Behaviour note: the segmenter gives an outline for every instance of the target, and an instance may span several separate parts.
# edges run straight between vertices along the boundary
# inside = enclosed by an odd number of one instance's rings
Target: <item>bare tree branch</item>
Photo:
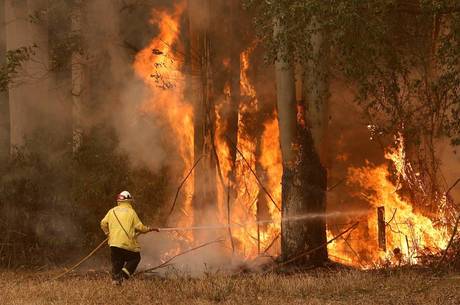
[[[291,263],[304,257],[309,255],[314,252],[322,248],[326,247],[326,246],[347,233],[354,230],[358,226],[359,222],[356,222],[351,226],[347,229],[325,243],[313,249],[307,251],[298,255],[279,264],[273,267],[272,267],[271,271]]]
[[[226,136],[226,137],[231,144],[235,147],[235,149],[242,158],[243,160],[246,164],[262,189],[267,195],[271,201],[278,210],[279,211],[281,211],[280,207],[278,206],[271,195],[268,191],[264,186],[255,172],[247,160],[237,146],[230,138]]]
[[[164,262],[157,266],[141,271],[135,274],[138,275],[144,273],[152,272],[153,271],[158,269],[163,268],[171,264],[169,264],[169,263],[176,258],[184,255],[191,252],[207,246],[216,243],[222,242],[225,240],[223,239],[218,239],[213,241],[205,243],[201,245],[190,249],[173,256]]]
[[[438,263],[436,267],[436,269],[439,269],[444,261],[447,255],[448,251],[451,246],[454,239],[456,235],[458,230],[458,226],[460,221],[460,215],[459,215],[456,220],[455,226],[448,244],[445,249],[442,257]]]
[[[169,213],[168,216],[169,217],[170,217],[175,207],[177,199],[181,189],[185,183],[192,173],[195,168],[203,157],[205,155],[201,155],[195,162],[194,164],[185,177],[180,184],[176,192],[174,200]]]
[[[447,196],[454,187],[460,182],[460,178],[458,178],[450,188],[446,191],[445,195]]]

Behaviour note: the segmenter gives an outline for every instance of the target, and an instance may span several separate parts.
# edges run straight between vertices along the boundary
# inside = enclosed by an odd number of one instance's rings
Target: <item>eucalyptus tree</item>
[[[310,0],[282,0],[276,1],[246,0],[246,5],[254,13],[254,20],[260,39],[266,44],[268,62],[275,62],[277,67],[284,61],[290,62],[289,67],[280,72],[285,75],[295,66],[302,68],[304,93],[302,100],[305,112],[299,116],[305,119],[306,133],[312,136],[316,155],[323,154],[321,142],[327,134],[328,100],[329,80],[333,79],[345,83],[354,90],[356,101],[362,107],[373,130],[379,134],[390,135],[402,134],[408,149],[408,156],[418,161],[414,166],[421,174],[422,183],[437,197],[439,184],[439,167],[436,155],[436,139],[449,137],[454,145],[460,143],[459,105],[460,83],[459,68],[460,6],[457,1],[445,0],[430,1],[374,0],[361,1],[339,0],[332,1]],[[286,101],[279,99],[278,105],[281,139],[283,143],[282,107],[286,107]],[[285,90],[282,81],[278,81],[278,90]],[[430,197],[428,202],[421,200],[426,204],[437,201]],[[291,205],[283,196],[283,205]],[[283,183],[283,194],[287,187]],[[313,181],[306,181],[309,186]],[[292,72],[289,77],[292,83]]]
[[[283,162],[282,193],[282,213],[283,217],[281,238],[282,256],[285,261],[297,256],[296,263],[303,265],[324,263],[327,259],[325,218],[321,216],[301,221],[294,218],[307,214],[323,215],[326,210],[326,170],[320,159],[321,143],[323,139],[319,135],[325,123],[322,119],[323,113],[327,108],[327,96],[324,91],[326,78],[314,78],[317,71],[313,62],[313,57],[309,59],[308,65],[303,66],[304,70],[304,83],[308,89],[313,87],[314,91],[306,90],[307,104],[299,114],[295,85],[295,56],[286,31],[289,14],[273,6],[274,14],[270,18],[271,41],[277,46],[271,49],[276,52],[273,56],[275,64],[277,91],[277,104],[280,133],[280,140]],[[319,57],[319,52],[323,48],[322,33],[318,32],[316,36],[305,42],[315,45],[315,57]],[[307,26],[311,27],[316,24],[312,20]],[[302,255],[313,249],[317,249],[308,255]],[[309,112],[305,110],[311,107],[315,110]],[[315,125],[309,123],[314,119]]]

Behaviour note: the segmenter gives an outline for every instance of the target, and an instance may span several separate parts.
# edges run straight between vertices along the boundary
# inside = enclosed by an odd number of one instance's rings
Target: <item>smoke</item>
[[[164,142],[167,131],[158,124],[158,120],[148,112],[142,111],[142,107],[150,96],[150,92],[145,83],[138,79],[134,73],[132,66],[136,52],[144,48],[149,39],[154,36],[155,29],[149,22],[152,13],[145,14],[153,9],[153,4],[143,6],[142,10],[136,9],[130,9],[129,2],[123,6],[116,1],[104,0],[96,0],[87,3],[87,16],[92,30],[87,33],[85,38],[88,44],[94,69],[100,68],[108,79],[91,85],[92,96],[97,96],[102,105],[103,115],[89,115],[94,121],[110,121],[117,134],[120,152],[128,155],[132,164],[137,167],[146,167],[155,173],[165,165],[167,153]],[[106,67],[100,67],[99,60],[103,60]]]
[[[144,83],[135,76],[132,66],[135,54],[145,46],[158,30],[149,22],[152,8],[161,2],[150,1],[148,5],[126,10],[123,5],[138,1],[118,1],[104,0],[82,1],[80,31],[74,29],[73,18],[75,13],[73,5],[76,1],[18,1],[8,0],[0,10],[0,56],[5,57],[5,50],[34,46],[34,56],[22,65],[7,95],[0,93],[1,112],[10,118],[12,124],[1,122],[0,131],[2,150],[9,151],[10,143],[2,138],[11,136],[11,145],[13,152],[18,147],[19,154],[13,154],[11,162],[0,166],[2,171],[0,187],[6,198],[0,200],[0,207],[9,231],[9,226],[25,235],[18,235],[23,242],[38,241],[43,247],[70,244],[75,248],[87,242],[88,231],[93,232],[98,229],[98,216],[93,213],[111,203],[88,207],[95,198],[107,197],[112,198],[113,194],[105,195],[105,188],[91,183],[105,180],[112,172],[102,173],[99,180],[74,171],[72,155],[73,142],[74,114],[80,110],[79,122],[85,133],[83,140],[92,145],[90,136],[85,137],[97,127],[102,130],[101,134],[113,135],[105,130],[112,128],[116,133],[117,141],[116,152],[128,156],[132,166],[146,168],[157,174],[168,163],[171,147],[164,143],[169,133],[154,116],[142,111],[143,104],[149,94]],[[84,151],[77,156],[85,159],[89,166],[101,163],[97,154],[101,145],[111,146],[112,137],[93,150]],[[77,74],[81,74],[80,90],[75,86]],[[1,241],[9,241],[16,233],[8,233]],[[74,188],[87,183],[92,186],[84,190]],[[74,56],[78,52],[80,56],[79,62],[74,62]],[[154,194],[152,198],[162,196]],[[155,191],[156,184],[151,189]]]
[[[167,158],[167,152],[162,142],[163,136],[161,127],[155,124],[155,120],[150,114],[142,114],[139,109],[143,101],[145,101],[147,96],[144,85],[133,81],[128,85],[130,86],[123,89],[121,97],[120,114],[115,120],[115,125],[120,141],[119,146],[121,150],[129,155],[134,165],[147,167],[155,172],[164,165]]]
[[[208,242],[209,244],[200,248],[181,255],[183,253],[194,248],[188,243],[184,242],[175,234],[164,232],[150,234],[139,237],[139,240],[143,248],[142,259],[139,269],[143,270],[155,267],[174,257],[165,267],[155,271],[156,274],[165,275],[177,272],[181,274],[187,274],[191,276],[198,276],[202,275],[206,272],[214,272],[218,270],[233,268],[230,257],[225,246],[224,238],[225,230],[215,230],[211,235],[221,235],[217,238],[211,238],[201,244],[194,245],[197,247],[201,246]]]
[[[83,127],[89,129],[102,123],[113,127],[118,138],[117,151],[126,154],[134,167],[146,167],[155,172],[168,165],[175,172],[182,173],[184,162],[178,158],[178,146],[184,146],[173,135],[166,119],[148,109],[149,103],[170,106],[158,90],[153,93],[146,83],[137,77],[132,66],[136,56],[159,32],[157,27],[151,23],[153,8],[165,7],[172,8],[171,1],[144,1],[140,6],[138,1],[91,0],[85,2],[82,24],[82,30],[85,55],[83,76],[85,87],[81,100],[83,109],[81,118]],[[330,182],[346,178],[349,166],[363,164],[370,155],[376,156],[375,143],[370,143],[363,121],[352,119],[362,115],[353,104],[351,94],[344,94],[346,90],[338,86],[333,86],[331,122],[331,128],[339,140],[330,142],[329,164]],[[62,75],[54,74],[51,79],[54,92],[51,96],[42,82],[32,87],[22,87],[12,91],[12,101],[28,101],[20,107],[32,112],[20,119],[33,130],[37,127],[31,122],[42,122],[40,114],[58,121],[67,136],[71,134],[71,117],[62,113],[72,113],[73,97],[69,94],[72,83],[71,74]],[[264,122],[273,117],[275,105],[273,68],[264,66],[261,54],[265,51],[259,47],[250,56],[249,78],[254,82],[261,112],[257,111],[250,101],[241,101],[250,110],[245,115],[245,132],[251,141],[260,138],[263,132]],[[157,235],[153,234],[140,238],[146,251],[144,255],[146,264],[154,264],[174,249],[186,249],[191,246],[174,235],[162,233]],[[205,271],[208,265],[223,266],[229,260],[229,249],[219,245],[212,245],[178,259],[178,264],[190,268],[192,272]],[[218,24],[219,20],[209,20],[208,10],[200,6],[200,1],[191,1],[190,13],[194,21],[192,25],[197,32],[207,27],[210,22]],[[329,208],[330,212],[349,210],[348,197],[342,195],[345,187],[341,186],[329,195]],[[218,214],[216,202],[202,202],[203,210],[194,211],[199,216],[195,221],[205,224],[215,222]],[[199,232],[196,239],[203,242],[229,235],[226,229]],[[220,39],[218,31],[213,37],[214,49],[231,47],[226,34]],[[235,39],[248,40],[255,37],[238,37],[228,29],[221,29]],[[54,103],[39,103],[31,105],[35,100],[45,101],[49,96],[51,100],[59,100],[59,107]],[[31,34],[41,42],[46,40],[43,32],[35,31]],[[203,185],[204,193],[215,189],[215,178],[213,185]],[[61,225],[70,234],[76,234],[74,228]],[[217,73],[222,73],[219,60],[214,66]],[[40,44],[39,54],[46,54],[45,45]],[[46,235],[44,228],[37,228],[38,235]],[[17,40],[24,36],[13,32]],[[339,154],[345,157],[340,160],[336,159]],[[51,227],[60,226],[56,221]],[[215,7],[219,1],[211,1]],[[21,129],[17,134],[27,133]],[[250,43],[241,41],[242,46]],[[184,194],[185,199],[192,194]],[[70,205],[62,209],[70,210]],[[16,122],[13,126],[22,126]],[[56,27],[64,26],[56,23]]]
[[[7,50],[14,50],[24,47],[34,47],[34,54],[31,59],[23,64],[15,80],[15,86],[11,86],[9,93],[9,99],[15,102],[9,103],[9,109],[11,121],[11,127],[9,131],[12,145],[24,145],[24,135],[30,135],[35,130],[40,128],[49,127],[51,121],[39,119],[41,117],[52,113],[55,120],[58,103],[49,103],[49,96],[50,82],[48,73],[48,34],[43,23],[39,22],[34,23],[30,22],[28,16],[33,14],[35,11],[43,9],[45,5],[43,1],[19,1],[5,1],[2,14],[4,13],[5,20],[0,26],[0,30],[5,32],[6,46]],[[2,109],[2,111],[8,111],[8,109]]]
[[[174,136],[170,122],[163,111],[162,107],[173,107],[183,101],[168,101],[173,90],[175,98],[182,99],[181,84],[169,89],[153,88],[145,80],[138,77],[132,67],[138,53],[147,47],[151,40],[158,35],[159,29],[152,22],[154,9],[159,11],[166,6],[158,2],[147,5],[143,5],[142,9],[127,9],[120,15],[122,7],[109,0],[97,0],[88,4],[88,17],[91,21],[90,26],[98,31],[89,31],[86,38],[94,60],[105,57],[103,70],[105,75],[110,75],[110,81],[103,80],[91,87],[92,95],[98,96],[105,114],[90,115],[92,121],[110,121],[117,133],[119,151],[127,154],[133,166],[146,167],[153,171],[157,171],[163,167],[170,167],[172,172],[181,175],[185,165],[178,152],[183,144]],[[162,260],[190,248],[190,241],[183,240],[180,235],[164,233],[143,235],[139,238],[143,249],[143,258],[141,268],[146,268],[160,264]],[[225,265],[229,259],[228,250],[222,246],[226,243],[216,243],[175,259],[174,267],[194,275],[201,274],[210,268],[218,268]],[[201,233],[197,240],[205,242],[221,237],[222,233],[228,235],[227,230],[211,231]],[[202,221],[215,219],[215,213],[204,211]],[[198,19],[204,22],[203,10],[196,8],[195,13],[199,15]],[[170,53],[164,58],[177,60],[177,54]],[[186,198],[192,194],[184,194],[184,189],[180,197]],[[162,1],[168,4],[167,9],[172,9],[171,2]],[[167,272],[172,269],[164,269],[160,272]],[[179,127],[184,122],[176,122]],[[153,68],[148,73],[155,73]],[[101,11],[105,12],[101,19]],[[193,148],[189,153],[193,155]],[[198,21],[198,26],[203,24]],[[150,55],[152,50],[147,50]]]
[[[347,183],[350,168],[357,168],[362,167],[369,163],[374,164],[380,164],[385,162],[383,151],[379,143],[379,134],[371,140],[371,134],[366,126],[370,123],[365,116],[362,110],[356,103],[353,91],[340,81],[334,80],[331,85],[329,133],[327,149],[326,166],[328,170],[328,183],[331,190],[327,194],[327,207],[328,211],[335,211],[344,212],[355,209],[359,210],[368,207],[368,203],[363,199],[352,196],[357,193],[353,186]],[[349,222],[352,218],[344,216],[334,219],[329,223],[330,227],[334,227],[336,223],[341,224]]]

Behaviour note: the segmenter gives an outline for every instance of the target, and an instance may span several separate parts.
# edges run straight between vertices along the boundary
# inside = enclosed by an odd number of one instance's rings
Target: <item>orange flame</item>
[[[421,255],[438,251],[445,248],[449,239],[446,227],[437,227],[431,219],[414,210],[413,205],[398,194],[399,182],[395,184],[389,180],[389,170],[387,165],[374,166],[368,163],[365,167],[357,168],[350,168],[348,178],[348,183],[355,185],[367,193],[356,194],[364,198],[369,205],[367,215],[367,225],[357,227],[360,228],[353,233],[349,241],[336,241],[330,245],[329,250],[338,260],[352,265],[361,266],[366,268],[389,263],[418,263]],[[387,150],[385,157],[394,164],[400,179],[406,179],[405,170],[406,166],[404,145],[401,137],[397,148]],[[386,252],[380,249],[378,245],[378,225],[376,208],[380,206],[385,207],[386,234]],[[332,232],[328,231],[329,237],[332,237]]]
[[[276,201],[280,202],[281,196],[281,190],[280,183],[282,170],[281,165],[281,156],[279,144],[278,124],[276,119],[266,121],[264,125],[264,131],[261,139],[254,139],[248,133],[248,127],[245,118],[249,116],[257,116],[259,109],[255,89],[248,76],[249,65],[249,57],[256,46],[251,46],[240,55],[240,91],[243,99],[239,102],[238,121],[238,133],[237,138],[238,148],[244,158],[239,153],[236,157],[235,168],[231,169],[230,158],[230,151],[226,144],[220,140],[224,129],[222,125],[221,118],[217,115],[217,131],[216,144],[222,168],[227,181],[233,169],[236,178],[233,187],[235,191],[234,198],[232,198],[231,217],[232,224],[245,224],[240,228],[231,229],[236,246],[236,254],[246,258],[255,258],[269,246],[280,232],[280,213],[270,202],[269,209],[270,218],[275,222],[262,226],[257,225],[258,217],[258,203],[261,193],[259,184],[246,163],[247,160],[252,171],[256,172],[258,163],[268,178],[263,183]],[[222,222],[226,217],[226,198],[224,190],[219,187],[219,203]],[[221,102],[219,107],[228,106],[230,93],[228,83],[224,89],[225,101]],[[257,145],[260,145],[260,158],[256,155]],[[277,247],[273,245],[271,250],[278,254],[279,250],[272,250]]]
[[[338,240],[328,246],[331,258],[348,264],[368,268],[396,258],[411,263],[416,263],[420,254],[445,247],[448,239],[446,230],[437,227],[431,219],[414,210],[413,205],[398,194],[398,187],[388,179],[390,171],[386,165],[376,166],[368,164],[360,168],[351,168],[349,172],[348,183],[356,185],[366,191],[365,199],[368,204],[365,225],[352,232],[348,240]],[[137,76],[142,79],[151,92],[139,110],[162,118],[166,129],[172,134],[171,138],[175,143],[183,164],[177,174],[179,181],[192,168],[194,157],[194,144],[193,109],[184,96],[185,80],[180,62],[176,60],[172,48],[177,43],[180,29],[179,20],[185,8],[185,3],[177,4],[171,14],[166,11],[155,11],[151,22],[159,27],[159,34],[150,42],[148,46],[137,54],[133,66]],[[267,203],[269,218],[274,221],[261,227],[255,223],[258,219],[258,202],[263,194],[259,185],[241,155],[237,155],[234,169],[231,164],[230,150],[224,140],[224,120],[219,114],[222,107],[228,107],[230,100],[230,87],[228,83],[224,88],[223,100],[217,103],[215,140],[217,152],[225,182],[229,181],[230,173],[234,171],[236,178],[232,186],[235,191],[231,199],[231,223],[243,225],[237,228],[232,228],[236,254],[246,258],[255,258],[269,247],[280,233],[281,214],[271,202]],[[263,132],[260,139],[255,139],[250,136],[245,118],[258,115],[259,107],[256,91],[248,75],[250,64],[249,58],[256,46],[252,45],[241,54],[240,90],[243,97],[239,107],[237,145],[252,170],[256,173],[258,166],[264,174],[261,181],[277,203],[281,203],[281,187],[282,165],[279,141],[278,122],[275,115],[263,123]],[[194,216],[191,198],[193,191],[193,174],[182,189],[185,194],[181,199],[179,226],[192,226]],[[375,207],[385,206],[385,218],[387,222],[387,253],[378,248],[377,215]],[[386,155],[395,165],[401,179],[405,179],[406,166],[402,140],[400,146],[395,150],[389,150]],[[219,183],[218,188],[218,223],[227,224],[227,188]],[[276,255],[280,253],[279,240],[271,247],[271,254]],[[189,242],[193,242],[193,233],[180,236]],[[400,249],[401,257],[393,254],[395,248]],[[328,237],[332,237],[332,231],[329,227]]]
[[[151,22],[159,27],[159,34],[148,45],[136,55],[133,66],[137,76],[143,80],[150,90],[149,96],[144,102],[141,111],[153,114],[165,120],[165,128],[169,129],[172,137],[177,143],[177,147],[183,163],[183,171],[177,174],[180,180],[193,165],[193,141],[193,108],[184,98],[185,78],[181,71],[182,67],[180,61],[176,60],[172,46],[177,42],[180,31],[179,20],[185,8],[185,3],[180,3],[175,6],[173,13],[155,10]],[[191,207],[191,195],[193,191],[193,177],[189,177],[191,181],[184,186],[185,197],[181,210],[187,217],[181,217],[180,225],[192,225],[193,211]]]

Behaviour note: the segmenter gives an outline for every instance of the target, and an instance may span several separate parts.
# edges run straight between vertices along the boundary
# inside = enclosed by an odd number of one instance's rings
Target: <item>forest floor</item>
[[[93,305],[180,304],[349,304],[410,305],[420,304],[429,305],[433,304],[454,305],[460,304],[460,273],[445,273],[441,275],[425,270],[408,269],[404,270],[357,271],[350,270],[342,271],[316,271],[308,273],[289,275],[268,274],[264,275],[251,274],[234,276],[208,275],[201,278],[194,278],[175,276],[167,278],[147,277],[139,277],[126,282],[121,286],[113,286],[107,273],[74,274],[56,281],[46,281],[57,272],[44,272],[43,273],[0,271],[0,305],[50,305],[54,304]]]

